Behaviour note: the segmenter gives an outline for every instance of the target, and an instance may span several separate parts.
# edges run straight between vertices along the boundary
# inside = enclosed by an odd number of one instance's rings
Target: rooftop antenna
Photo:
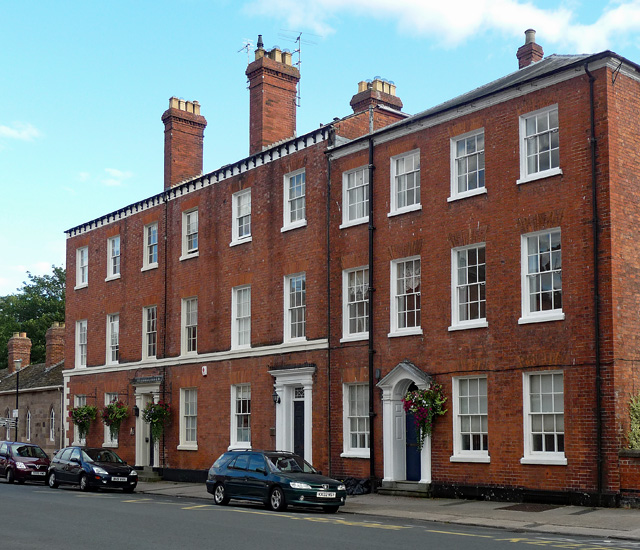
[[[303,33],[298,31],[282,30],[279,36],[284,39],[295,43],[297,47],[290,53],[297,54],[297,61],[293,63],[298,69],[301,74],[301,48],[302,44],[309,45],[315,45],[318,43],[302,37]],[[301,107],[301,84],[299,79],[297,87],[298,90],[296,100],[296,106]],[[320,38],[319,35],[309,34],[311,33],[305,33],[306,35]]]
[[[244,51],[248,52],[247,53],[247,65],[249,65],[251,61],[250,54],[251,56],[251,51],[253,48],[253,41],[249,39],[244,39],[243,42],[244,46],[237,51],[237,53]],[[249,87],[249,80],[247,77],[247,90]]]

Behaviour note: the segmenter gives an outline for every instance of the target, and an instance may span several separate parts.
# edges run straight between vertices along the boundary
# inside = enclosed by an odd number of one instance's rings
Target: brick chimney
[[[54,322],[52,326],[47,330],[45,338],[46,340],[46,357],[45,364],[47,368],[60,362],[64,359],[64,346],[65,322]]]
[[[535,42],[536,31],[532,29],[525,30],[525,44],[517,49],[517,57],[519,64],[519,69],[525,68],[535,62],[542,60],[544,56],[543,48]]]
[[[402,110],[403,104],[399,97],[396,96],[396,86],[391,82],[376,77],[372,82],[362,81],[358,83],[358,93],[352,97],[350,104],[353,109],[354,113],[356,113],[368,110],[369,106],[385,106],[398,111]]]
[[[7,345],[8,349],[8,372],[11,373],[15,372],[15,368],[14,361],[20,359],[22,360],[21,367],[22,369],[30,364],[30,353],[32,345],[31,340],[27,337],[25,332],[15,332],[9,340]]]
[[[168,189],[187,179],[201,175],[203,168],[203,144],[204,130],[207,124],[206,119],[200,115],[200,104],[196,101],[186,101],[172,96],[169,101],[169,109],[161,116],[165,127],[164,166],[164,190]]]
[[[254,61],[247,66],[246,73],[249,81],[250,99],[250,154],[253,154],[274,143],[295,136],[296,132],[296,107],[297,85],[300,79],[299,70],[293,66],[291,53],[283,51],[276,47],[267,52],[264,48],[261,34],[259,35]]]

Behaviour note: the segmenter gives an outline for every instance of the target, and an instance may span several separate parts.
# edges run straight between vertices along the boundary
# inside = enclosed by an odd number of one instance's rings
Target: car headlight
[[[311,489],[311,487],[309,484],[300,482],[290,482],[290,487],[294,489]]]
[[[346,491],[346,486],[344,484],[340,484],[339,486],[338,484],[337,490],[340,491]]]
[[[21,470],[26,470],[27,468],[23,462],[16,462],[16,467]]]
[[[101,475],[108,475],[108,472],[102,468],[98,466],[93,466],[93,469],[94,473]]]

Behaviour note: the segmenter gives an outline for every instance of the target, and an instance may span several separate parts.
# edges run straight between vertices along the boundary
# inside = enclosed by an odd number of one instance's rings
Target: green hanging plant
[[[81,440],[85,439],[90,427],[92,421],[96,419],[98,411],[97,407],[90,405],[85,405],[70,409],[70,415],[74,424],[78,427],[78,435]]]
[[[159,440],[163,433],[165,424],[170,419],[170,405],[162,400],[157,403],[149,402],[143,410],[142,415],[144,421],[150,424],[151,433],[154,439],[155,440]]]
[[[640,393],[631,399],[629,403],[630,425],[630,429],[628,436],[629,448],[635,450],[640,450]]]
[[[433,429],[433,425],[437,416],[443,415],[448,411],[443,407],[448,398],[444,394],[442,385],[434,383],[427,389],[419,389],[414,391],[408,392],[402,400],[404,405],[405,412],[410,412],[414,414],[417,436],[418,449],[422,450],[426,437],[432,434]]]
[[[129,411],[127,406],[123,402],[118,400],[106,405],[102,412],[102,420],[105,425],[109,427],[111,438],[116,440],[122,423],[129,415]]]

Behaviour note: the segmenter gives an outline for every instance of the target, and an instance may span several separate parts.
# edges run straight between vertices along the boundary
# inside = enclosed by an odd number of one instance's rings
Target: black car
[[[94,448],[71,446],[58,451],[52,460],[47,475],[48,485],[52,488],[57,488],[59,484],[70,484],[79,485],[81,490],[86,491],[92,488],[119,488],[127,492],[133,492],[137,486],[138,478],[137,472],[117,455],[113,450],[104,448]]]
[[[283,511],[290,505],[318,507],[329,513],[335,513],[346,501],[346,489],[343,483],[322,475],[301,457],[290,452],[244,450],[226,452],[217,459],[210,469],[206,483],[207,491],[213,495],[215,504],[226,505],[230,499],[237,499],[261,502],[275,511]]]
[[[14,480],[21,484],[28,480],[35,481],[45,482],[48,468],[50,463],[49,458],[45,452],[37,445],[29,443],[1,441],[0,444],[0,475],[5,477],[8,483],[13,483]]]

